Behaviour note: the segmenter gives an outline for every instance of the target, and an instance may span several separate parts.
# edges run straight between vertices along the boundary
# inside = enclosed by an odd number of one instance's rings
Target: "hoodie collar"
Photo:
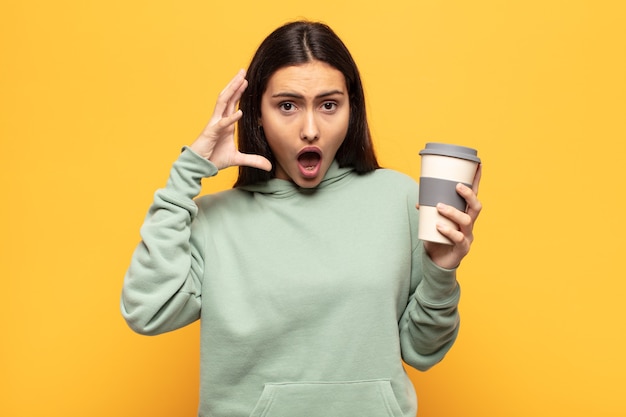
[[[330,166],[323,179],[317,187],[311,188],[302,188],[290,180],[286,180],[274,178],[269,181],[245,186],[238,187],[238,189],[270,195],[277,197],[286,197],[297,193],[304,194],[312,194],[319,190],[325,189],[346,177],[350,175],[354,169],[350,167],[341,168],[335,159]]]

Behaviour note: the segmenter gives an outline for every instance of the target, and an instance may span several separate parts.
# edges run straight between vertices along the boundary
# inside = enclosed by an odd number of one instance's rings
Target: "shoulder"
[[[373,184],[384,187],[392,187],[398,190],[417,191],[418,185],[414,179],[406,174],[392,169],[381,168],[362,176],[365,180]]]
[[[248,199],[249,199],[252,193],[235,188],[199,196],[195,201],[200,210],[205,210],[209,209],[214,211],[222,209],[224,210],[228,210],[241,205]]]
[[[395,203],[414,205],[418,199],[418,184],[413,178],[401,172],[391,169],[382,168],[368,173],[354,176],[352,183],[354,185],[351,194],[360,198],[365,198],[369,201],[383,201],[389,204]]]
[[[373,170],[373,174],[386,179],[393,181],[401,182],[409,184],[416,184],[416,182],[413,178],[408,175],[396,170],[387,168],[381,168],[374,171]]]

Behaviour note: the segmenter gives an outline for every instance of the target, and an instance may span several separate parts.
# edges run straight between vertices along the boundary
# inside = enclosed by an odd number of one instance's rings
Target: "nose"
[[[314,112],[310,111],[305,115],[301,131],[301,139],[307,141],[311,142],[317,140],[319,137],[319,128]]]

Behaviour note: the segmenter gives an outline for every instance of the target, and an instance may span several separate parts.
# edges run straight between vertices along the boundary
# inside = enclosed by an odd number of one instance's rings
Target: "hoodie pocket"
[[[270,383],[266,384],[262,393],[250,417],[386,417],[402,417],[402,412],[395,397],[389,380],[367,380],[365,381],[335,382]]]

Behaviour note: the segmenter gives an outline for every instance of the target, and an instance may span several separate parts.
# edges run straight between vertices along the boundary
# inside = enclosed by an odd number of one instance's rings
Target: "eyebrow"
[[[277,98],[281,97],[292,98],[303,99],[304,97],[303,95],[291,92],[280,92],[275,94],[274,95],[273,93],[272,98]],[[317,99],[326,97],[338,94],[340,95],[344,95],[344,92],[340,90],[332,90],[330,91],[325,92],[318,94],[315,98]]]

